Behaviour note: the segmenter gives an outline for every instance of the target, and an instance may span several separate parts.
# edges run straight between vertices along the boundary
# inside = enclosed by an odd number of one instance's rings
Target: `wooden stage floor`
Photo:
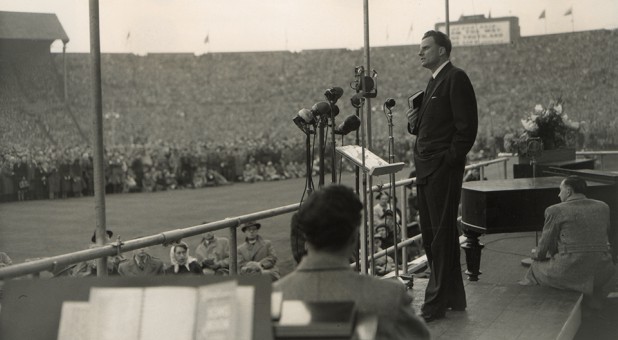
[[[603,326],[603,321],[591,316],[582,318],[582,312],[587,313],[583,307],[578,293],[537,286],[521,286],[517,283],[524,275],[527,269],[521,262],[535,245],[535,233],[512,233],[481,236],[481,241],[485,246],[482,251],[480,280],[475,282],[464,280],[468,306],[465,312],[447,311],[446,318],[427,323],[434,339],[485,339],[489,340],[506,339],[588,339],[587,334],[578,333],[582,321],[594,324],[585,326],[587,333],[594,332],[594,339],[618,339],[616,322],[618,318],[618,305],[606,309],[611,315],[601,315],[607,322]],[[423,278],[414,278],[413,292],[415,309],[420,312],[427,280]],[[463,250],[461,254],[462,272],[466,268]],[[601,329],[593,323],[601,323]]]

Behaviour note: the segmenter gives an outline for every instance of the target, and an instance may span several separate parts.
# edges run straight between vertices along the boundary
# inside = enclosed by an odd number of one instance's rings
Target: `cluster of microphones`
[[[322,121],[327,121],[330,117],[334,123],[334,118],[338,115],[340,111],[336,103],[340,99],[344,92],[341,87],[333,87],[326,90],[324,94],[327,100],[319,102],[314,104],[311,109],[301,109],[293,121],[301,130],[307,134],[316,133],[310,127],[314,127]],[[334,133],[338,135],[346,135],[359,129],[361,122],[358,115],[353,114],[346,117],[343,122],[334,127]],[[365,101],[365,95],[361,92],[357,92],[351,99],[352,106],[357,109],[363,106]],[[397,104],[393,98],[389,98],[384,102],[384,107],[389,111]]]

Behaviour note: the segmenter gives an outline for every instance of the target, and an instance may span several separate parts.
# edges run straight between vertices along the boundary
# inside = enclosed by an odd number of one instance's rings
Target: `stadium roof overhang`
[[[21,40],[37,40],[54,41],[60,39],[65,44],[69,41],[68,37],[56,15],[52,13],[34,13],[10,12],[0,11],[0,39]]]

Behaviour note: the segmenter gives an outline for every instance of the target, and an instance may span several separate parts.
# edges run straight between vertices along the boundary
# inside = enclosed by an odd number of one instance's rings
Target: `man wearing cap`
[[[332,184],[313,192],[301,206],[297,216],[299,228],[306,238],[308,251],[294,271],[273,284],[273,291],[281,291],[283,300],[299,300],[313,302],[353,301],[360,315],[377,316],[377,330],[374,339],[430,339],[429,329],[420,318],[416,316],[412,304],[412,296],[407,293],[404,285],[400,281],[379,279],[375,277],[359,274],[351,269],[348,255],[357,251],[358,238],[362,217],[361,212],[364,207],[353,190],[342,185]]]
[[[262,268],[262,273],[270,275],[272,280],[275,281],[280,278],[279,270],[276,265],[278,259],[274,248],[269,240],[265,240],[258,234],[261,224],[257,222],[248,222],[242,225],[241,230],[245,235],[245,242],[239,246],[237,251],[238,255],[238,266],[241,271],[248,262],[254,261],[259,263]]]
[[[149,247],[144,247],[133,251],[133,256],[129,259],[121,263],[118,267],[118,273],[122,276],[142,276],[159,275],[164,274],[164,264],[162,260],[153,256],[148,253]]]
[[[68,267],[67,269],[70,276],[78,277],[97,276],[97,260],[90,260],[88,261],[84,261]],[[107,259],[107,267],[108,275],[118,275],[118,267],[120,263],[126,260],[124,256],[121,253],[120,255],[108,256]],[[96,248],[100,246],[96,244],[96,230],[92,235],[91,239],[90,249]],[[111,230],[106,230],[106,235],[105,244],[110,243],[113,233]]]
[[[215,237],[213,232],[210,231],[205,233],[200,244],[196,247],[195,255],[198,261],[202,266],[204,274],[229,275],[229,257],[230,255],[229,242],[227,238],[219,237]]]

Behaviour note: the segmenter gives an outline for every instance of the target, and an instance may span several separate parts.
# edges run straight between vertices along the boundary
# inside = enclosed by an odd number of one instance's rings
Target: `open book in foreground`
[[[231,280],[197,287],[179,286],[135,287],[117,287],[113,288],[91,287],[89,301],[64,301],[62,308],[58,336],[58,340],[79,339],[104,340],[137,340],[163,339],[186,340],[225,340],[232,339],[247,340],[252,339],[253,328],[254,296],[254,286],[239,286],[235,280]]]

